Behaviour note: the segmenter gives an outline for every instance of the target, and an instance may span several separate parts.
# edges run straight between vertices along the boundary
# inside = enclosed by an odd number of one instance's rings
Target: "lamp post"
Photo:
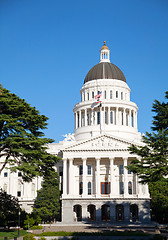
[[[18,238],[20,235],[20,217],[21,211],[19,206],[18,215]]]

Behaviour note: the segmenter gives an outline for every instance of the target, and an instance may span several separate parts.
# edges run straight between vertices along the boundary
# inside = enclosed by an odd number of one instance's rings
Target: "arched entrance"
[[[116,220],[119,221],[123,221],[124,219],[124,206],[122,204],[118,204],[117,206],[116,204]]]
[[[82,221],[82,209],[81,205],[75,205],[73,208],[74,213],[75,211],[76,217],[75,215],[76,221]]]
[[[132,204],[131,206],[130,204],[130,219],[133,223],[134,222],[138,221],[138,206],[136,204]]]
[[[95,205],[91,204],[89,206],[88,204],[87,210],[89,213],[90,214],[89,219],[91,221],[95,221],[96,219],[96,209]]]
[[[106,204],[104,204],[103,206],[102,204],[101,211],[102,221],[110,221],[110,206]]]

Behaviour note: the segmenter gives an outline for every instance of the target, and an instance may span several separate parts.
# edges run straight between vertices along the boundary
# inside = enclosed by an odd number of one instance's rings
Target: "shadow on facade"
[[[84,206],[79,204],[77,204],[73,206],[74,218],[74,222],[82,222],[91,224],[95,227],[97,224],[100,228],[100,224],[106,225],[110,224],[115,225],[122,225],[129,224],[131,223],[136,225],[141,223],[145,224],[150,223],[150,210],[149,201],[137,201],[139,200],[134,201],[128,200],[130,201],[119,199],[121,200],[114,201],[116,200],[110,201],[103,201],[103,204],[98,208],[94,202],[90,204]]]

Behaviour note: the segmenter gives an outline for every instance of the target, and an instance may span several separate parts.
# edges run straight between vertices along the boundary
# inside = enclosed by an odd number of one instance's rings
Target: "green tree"
[[[142,183],[156,182],[157,181],[164,180],[168,175],[168,102],[162,102],[162,103],[157,100],[156,99],[153,105],[152,111],[156,113],[154,117],[152,129],[152,133],[146,132],[146,136],[143,136],[143,140],[144,146],[138,147],[133,145],[129,148],[130,152],[136,154],[142,158],[140,159],[134,159],[129,166],[129,170],[135,173],[139,176]],[[165,95],[166,100],[168,100],[168,90]]]
[[[7,226],[13,225],[13,226],[17,225],[18,217],[19,208],[19,204],[18,199],[12,196],[7,194],[6,192],[1,189],[0,190],[0,225],[3,226],[9,225]]]
[[[55,220],[59,220],[60,216],[60,203],[59,199],[60,195],[59,186],[58,175],[55,171],[55,173],[51,173],[50,175],[44,177],[44,180],[42,184],[42,188],[38,191],[36,199],[35,198],[34,210],[40,217],[44,222],[50,222]]]
[[[151,214],[152,220],[156,221],[160,223],[168,223],[168,181],[166,180],[160,180],[160,181],[149,183],[149,188],[151,199]]]
[[[144,146],[138,147],[133,144],[130,148],[131,153],[135,153],[142,158],[138,159],[132,160],[132,161],[128,169],[137,174],[140,178],[140,182],[149,184],[149,190],[151,198],[152,219],[161,223],[168,223],[168,178],[167,180],[168,172],[168,100],[168,90],[165,95],[166,102],[161,102],[155,99],[152,110],[156,114],[153,118],[152,133],[146,132],[146,136],[143,137]]]
[[[22,177],[24,181],[30,181],[36,176],[43,176],[49,174],[53,171],[53,167],[58,160],[56,156],[50,154],[46,151],[47,147],[47,144],[54,142],[52,139],[45,138],[42,130],[46,128],[47,124],[46,121],[49,119],[45,116],[39,114],[39,111],[29,105],[25,100],[20,98],[16,95],[11,93],[0,85],[0,158],[4,158],[4,161],[0,168],[0,174],[5,167],[10,167],[11,171],[18,171],[22,172]]]

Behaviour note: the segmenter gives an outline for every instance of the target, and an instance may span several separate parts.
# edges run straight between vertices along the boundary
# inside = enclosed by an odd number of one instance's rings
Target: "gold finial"
[[[103,49],[109,50],[109,49],[106,45],[106,41],[104,41],[104,45],[102,46],[101,50],[105,50]]]

